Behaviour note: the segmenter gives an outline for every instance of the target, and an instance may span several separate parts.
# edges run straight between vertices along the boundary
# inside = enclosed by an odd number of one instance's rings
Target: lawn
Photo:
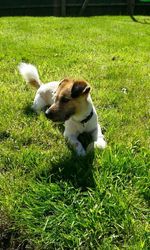
[[[149,238],[150,229],[148,217],[150,196],[149,189],[149,178],[148,174],[150,163],[149,145],[150,111],[149,103],[150,91],[150,28],[147,24],[134,23],[129,17],[118,17],[63,18],[50,17],[44,18],[20,17],[0,18],[0,138],[0,249],[4,250],[29,249],[42,250],[77,249],[86,250],[91,249],[112,250],[117,249],[140,250],[148,250],[150,245]],[[60,80],[67,76],[75,78],[83,78],[89,81],[92,88],[92,96],[108,146],[104,151],[97,150],[83,158],[76,155],[66,143],[62,133],[63,128],[47,120],[42,112],[38,117],[30,109],[36,91],[25,85],[16,67],[21,61],[33,63],[38,67],[42,81]],[[83,137],[83,141],[87,138]]]

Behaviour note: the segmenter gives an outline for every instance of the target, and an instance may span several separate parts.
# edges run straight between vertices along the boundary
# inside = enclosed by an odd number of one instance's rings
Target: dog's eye
[[[70,101],[71,100],[67,97],[62,97],[61,99],[61,103],[66,103]]]

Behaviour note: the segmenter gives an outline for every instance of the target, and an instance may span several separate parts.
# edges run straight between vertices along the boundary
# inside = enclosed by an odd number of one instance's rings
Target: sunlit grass
[[[150,34],[149,26],[133,22],[127,17],[60,18],[51,17],[47,18],[15,17],[17,18],[1,18],[0,23],[0,100],[1,104],[0,115],[0,184],[1,192],[0,245],[2,249],[70,249],[142,249],[147,250],[149,246],[148,237],[149,233],[148,214],[149,188],[149,128],[150,124],[149,113],[149,99],[150,87],[149,82],[150,74],[149,70],[150,60],[149,54],[150,48],[149,38]],[[66,76],[84,78],[91,84],[93,100],[108,144],[107,150],[101,151],[95,151],[95,155],[89,155],[85,158],[77,158],[65,142],[62,132],[63,127],[58,126],[47,120],[43,114],[37,116],[29,110],[34,97],[35,91],[27,87],[18,73],[17,64],[22,61],[33,63],[38,67],[42,82],[62,79]]]

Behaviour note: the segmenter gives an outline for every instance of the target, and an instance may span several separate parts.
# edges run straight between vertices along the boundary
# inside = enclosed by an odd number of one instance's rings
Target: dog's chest
[[[85,132],[89,133],[94,129],[95,129],[97,125],[96,122],[95,117],[94,117],[89,121],[87,122],[82,124],[82,123],[74,121],[75,120],[69,119],[69,120],[65,122],[65,130],[70,134],[74,134],[78,135]]]

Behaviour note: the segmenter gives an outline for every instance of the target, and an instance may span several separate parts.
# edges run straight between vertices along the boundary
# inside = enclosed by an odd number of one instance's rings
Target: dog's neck
[[[77,122],[80,122],[87,118],[91,113],[91,112],[93,109],[93,105],[92,100],[90,94],[87,98],[86,109],[84,106],[84,109],[79,112],[79,113],[72,116],[71,119]]]

